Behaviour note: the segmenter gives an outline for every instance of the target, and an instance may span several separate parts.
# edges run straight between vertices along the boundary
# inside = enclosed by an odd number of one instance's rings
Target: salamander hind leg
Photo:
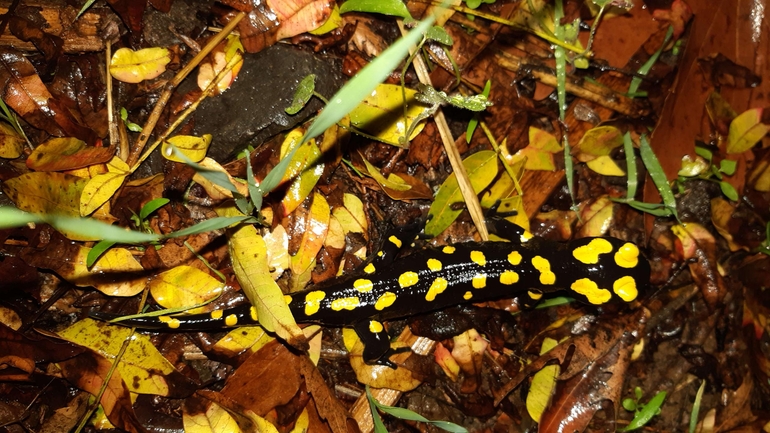
[[[353,327],[364,346],[363,355],[364,362],[371,365],[384,365],[394,369],[398,367],[389,358],[390,356],[410,349],[404,348],[395,350],[390,347],[390,337],[382,324],[375,320],[366,319],[355,323]]]

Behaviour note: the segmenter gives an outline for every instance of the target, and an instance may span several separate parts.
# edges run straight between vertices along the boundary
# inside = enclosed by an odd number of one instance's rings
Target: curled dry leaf
[[[128,83],[138,83],[142,81],[155,78],[161,74],[166,70],[166,65],[170,62],[171,58],[169,50],[165,48],[155,47],[134,51],[128,48],[121,48],[114,53],[110,63],[110,74],[116,79]]]

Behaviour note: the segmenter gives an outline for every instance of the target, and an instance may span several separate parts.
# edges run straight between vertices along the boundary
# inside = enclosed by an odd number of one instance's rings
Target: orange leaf
[[[115,152],[113,148],[86,146],[86,143],[76,138],[52,138],[40,144],[31,154],[26,162],[28,168],[38,171],[63,171],[86,167],[91,165],[103,163],[109,161]]]

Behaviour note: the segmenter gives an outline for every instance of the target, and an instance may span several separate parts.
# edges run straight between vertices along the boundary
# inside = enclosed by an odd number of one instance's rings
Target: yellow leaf
[[[81,287],[92,286],[101,292],[110,296],[133,296],[142,291],[146,284],[146,276],[141,275],[144,269],[129,250],[122,248],[112,248],[108,250],[101,256],[90,270],[86,266],[88,253],[91,248],[79,247],[77,255],[71,258],[60,258],[67,262],[52,268],[62,277],[74,285]]]
[[[234,273],[245,294],[257,311],[260,323],[265,329],[275,333],[294,347],[305,348],[307,344],[301,330],[296,324],[284,299],[283,294],[278,286],[270,276],[267,258],[267,249],[263,238],[257,234],[256,228],[250,225],[244,225],[230,232],[229,247]]]
[[[559,365],[549,365],[544,367],[534,375],[530,387],[526,400],[526,405],[528,413],[534,421],[538,422],[548,404],[555,389],[556,383],[556,379],[559,373]],[[557,345],[557,341],[550,338],[545,338],[541,347],[541,355],[547,352]]]
[[[288,235],[285,229],[282,225],[278,225],[273,231],[266,233],[264,238],[268,252],[268,263],[272,279],[277,281],[289,266],[290,257],[288,251]]]
[[[361,157],[366,167],[368,173],[381,187],[390,189],[396,191],[406,191],[412,188],[407,184],[401,179],[397,177],[390,176],[386,178],[382,175],[378,168],[369,163],[362,155]]]
[[[25,140],[9,125],[3,122],[0,122],[0,158],[14,159],[20,157],[23,151]]]
[[[606,176],[624,176],[625,172],[619,167],[611,157],[605,155],[603,156],[599,156],[594,159],[590,161],[586,162],[586,164],[590,169],[599,174]]]
[[[185,433],[215,433],[219,432],[240,433],[243,431],[238,424],[237,420],[225,409],[215,402],[195,396],[194,399],[200,399],[201,405],[193,404],[184,404],[183,409],[182,420]],[[196,409],[197,411],[191,413],[191,409]]]
[[[770,127],[761,123],[763,108],[754,108],[746,111],[734,119],[730,124],[728,136],[728,141],[726,150],[728,154],[741,153],[748,150],[752,147],[767,134]]]
[[[340,27],[342,20],[340,13],[339,6],[335,3],[333,10],[328,19],[319,27],[313,30],[309,31],[310,34],[317,35],[322,35],[330,32]]]
[[[130,169],[124,161],[116,156],[107,164],[108,169],[107,173],[97,175],[91,178],[85,186],[81,195],[80,202],[80,216],[87,216],[108,201],[121,186],[126,178],[130,173]]]
[[[141,394],[150,394],[164,396],[170,395],[168,376],[175,373],[179,374],[166,358],[159,353],[146,335],[132,332],[130,328],[111,325],[107,323],[86,318],[77,322],[71,326],[58,333],[61,338],[86,347],[96,351],[113,363],[125,340],[130,339],[128,347],[117,366],[117,370],[126,381],[129,391]]]
[[[580,140],[577,147],[581,153],[593,156],[607,156],[616,148],[623,144],[623,135],[621,131],[615,127],[611,126],[598,126],[587,131]]]
[[[555,170],[555,166],[553,154],[561,150],[561,146],[553,135],[537,128],[529,127],[529,145],[523,149],[519,150],[514,156],[514,161],[522,158],[526,158],[525,167],[528,170],[536,170],[551,171]]]
[[[164,48],[155,47],[134,51],[128,48],[121,48],[114,53],[110,63],[110,74],[117,80],[129,83],[138,83],[142,81],[155,78],[165,71],[165,66],[171,61],[169,49]]]
[[[353,194],[345,193],[343,198],[344,207],[334,207],[333,214],[341,225],[345,234],[350,233],[368,233],[368,222],[364,211],[363,204],[359,198]]]
[[[205,134],[201,137],[181,135],[175,136],[163,142],[162,147],[162,153],[166,159],[177,162],[184,162],[181,158],[177,157],[172,151],[172,144],[178,150],[194,162],[199,162],[204,159],[212,139],[212,135]]]
[[[400,146],[400,139],[405,135],[407,126],[405,126],[403,104],[407,105],[407,118],[410,125],[429,108],[415,100],[416,91],[412,89],[405,89],[406,101],[402,95],[402,87],[397,85],[381,84],[350,113],[351,124],[367,133],[393,145]],[[422,121],[411,135],[410,140],[422,131],[424,124]]]
[[[193,177],[193,181],[199,184],[213,200],[224,200],[232,197],[232,192],[219,185],[213,183],[203,176],[196,172],[196,173]],[[199,165],[208,169],[220,172],[225,174],[232,185],[234,185],[240,194],[245,196],[249,195],[246,183],[236,181],[218,162],[206,156],[201,162],[200,160]]]
[[[288,215],[296,209],[307,197],[313,189],[323,173],[325,164],[318,162],[321,156],[321,152],[314,140],[310,140],[310,142],[297,150],[294,156],[284,179],[294,178],[285,195],[282,201],[284,215]],[[293,146],[294,140],[287,143],[289,136],[282,147],[282,158]]]
[[[254,353],[264,346],[275,339],[267,334],[263,328],[259,326],[247,326],[231,330],[213,346],[212,350],[216,353],[225,356],[233,357],[247,351]]]
[[[166,308],[182,308],[203,303],[214,299],[222,292],[223,284],[209,274],[191,266],[182,265],[161,273],[151,279],[149,286],[151,294],[158,304]],[[187,311],[190,315],[204,312],[208,308],[200,307]]]

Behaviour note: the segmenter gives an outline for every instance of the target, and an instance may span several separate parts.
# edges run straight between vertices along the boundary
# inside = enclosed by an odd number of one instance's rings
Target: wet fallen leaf
[[[418,102],[415,97],[417,91],[409,88],[404,89],[400,86],[388,84],[381,84],[350,113],[351,124],[356,127],[393,145],[401,145],[407,127],[412,127],[412,125],[429,107]],[[410,140],[422,131],[424,124],[420,123],[414,130],[410,136]],[[407,106],[405,122],[403,105]]]
[[[114,149],[101,147],[87,146],[85,142],[75,138],[52,138],[37,146],[30,155],[26,161],[27,166],[32,170],[41,171],[60,171],[71,170],[109,161],[114,155]]]
[[[542,415],[550,402],[552,396],[556,386],[556,380],[559,374],[559,365],[547,365],[534,374],[526,400],[527,411],[534,421],[539,423]],[[551,338],[545,338],[541,346],[540,355],[542,355],[550,350],[559,343]]]
[[[167,65],[171,60],[169,49],[156,47],[134,51],[128,48],[121,48],[115,51],[111,60],[109,69],[110,73],[115,79],[128,83],[138,83],[145,80],[149,80],[157,77],[165,71]]]
[[[152,278],[149,284],[150,292],[157,303],[165,308],[183,308],[206,302],[218,296],[222,291],[224,284],[207,273],[190,266],[179,266],[161,273]],[[193,315],[208,310],[204,307],[199,307],[186,312]]]
[[[177,162],[183,163],[186,162],[172,151],[172,146],[191,160],[196,163],[202,161],[205,157],[213,136],[207,133],[200,137],[183,135],[178,135],[167,139],[162,145],[162,153],[166,159]]]
[[[387,366],[366,364],[363,360],[363,352],[364,346],[353,329],[347,328],[343,328],[343,338],[346,347],[349,353],[350,364],[356,375],[357,380],[362,384],[377,388],[386,388],[405,392],[414,389],[423,382],[418,378],[408,369],[404,367],[400,367],[395,370]]]
[[[714,236],[701,225],[696,223],[689,223],[685,225],[675,225],[670,229],[677,237],[679,241],[678,249],[680,249],[684,259],[690,260],[688,266],[696,284],[700,289],[706,302],[713,308],[723,299],[727,292],[724,281],[718,270],[718,264],[716,258],[716,248]]]

